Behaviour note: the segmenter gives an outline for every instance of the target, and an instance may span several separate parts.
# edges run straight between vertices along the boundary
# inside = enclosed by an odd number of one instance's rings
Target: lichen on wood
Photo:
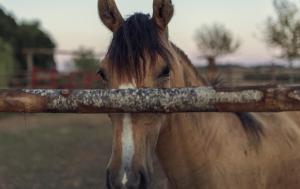
[[[296,100],[300,101],[300,91],[295,91],[297,90],[293,91],[289,94],[290,97]]]
[[[48,112],[59,113],[149,113],[164,113],[187,112],[267,112],[272,111],[276,112],[281,111],[300,111],[300,86],[255,86],[253,87],[232,87],[214,88],[210,87],[162,89],[131,89],[91,90],[60,90],[34,89],[12,90],[0,90],[0,112],[17,112],[40,113]]]

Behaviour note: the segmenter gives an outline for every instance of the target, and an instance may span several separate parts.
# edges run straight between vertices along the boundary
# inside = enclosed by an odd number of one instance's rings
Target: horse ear
[[[168,24],[172,18],[174,13],[174,8],[171,0],[154,0],[153,5],[153,19],[156,24],[160,29],[164,30],[166,29]]]
[[[98,0],[98,7],[99,15],[104,25],[113,32],[116,32],[120,27],[124,21],[124,20],[121,14],[118,9],[114,0]]]

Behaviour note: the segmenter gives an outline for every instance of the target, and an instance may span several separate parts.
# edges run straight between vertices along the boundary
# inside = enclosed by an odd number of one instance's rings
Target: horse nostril
[[[112,171],[113,170],[108,169],[106,172],[106,188],[109,189],[149,189],[150,187],[150,178],[146,171],[142,170],[134,173],[135,172],[129,172],[125,173],[126,179],[124,179],[124,175],[114,175]],[[120,179],[123,178],[124,180]]]
[[[112,189],[113,188],[112,185],[111,175],[110,170],[107,170],[106,173],[106,188],[108,189]]]
[[[150,187],[150,179],[147,173],[148,172],[143,171],[140,171],[133,173],[134,172],[128,173],[128,182],[124,183],[123,183],[126,189],[149,189]]]

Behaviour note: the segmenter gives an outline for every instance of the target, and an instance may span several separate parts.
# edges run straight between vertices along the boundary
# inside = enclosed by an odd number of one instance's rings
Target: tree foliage
[[[233,34],[222,25],[220,24],[214,24],[210,26],[205,25],[200,28],[196,32],[195,38],[197,46],[200,52],[202,57],[208,58],[212,58],[214,59],[220,56],[226,55],[234,52],[239,48],[240,44],[240,42],[234,38]]]
[[[19,26],[18,33],[17,31],[18,46],[17,53],[17,57],[21,62],[25,62],[25,58],[23,54],[22,53],[22,49],[27,48],[44,48],[51,49],[55,48],[55,46],[54,42],[50,39],[49,35],[41,30],[39,22],[35,21],[31,22],[22,22]],[[46,68],[51,68],[55,66],[54,57],[53,55],[49,55],[35,54],[33,58],[34,62],[34,65],[39,67]]]
[[[2,39],[8,42],[12,45],[12,48],[15,48],[17,45],[17,37],[16,39],[18,29],[18,25],[13,17],[5,13],[0,6],[0,35]]]
[[[55,48],[55,44],[48,34],[42,30],[40,25],[38,21],[28,22],[24,22],[18,23],[12,16],[8,14],[0,8],[0,37],[5,41],[11,45],[15,59],[19,65],[20,69],[26,69],[26,61],[22,51],[25,48]],[[34,65],[45,68],[49,68],[54,66],[54,60],[53,55],[38,55],[34,56]]]
[[[0,86],[1,88],[6,87],[8,87],[10,80],[13,76],[15,72],[16,68],[16,66],[14,58],[13,50],[10,44],[6,42],[1,38],[0,39],[0,80]]]
[[[76,54],[73,60],[76,66],[79,71],[94,71],[97,69],[99,62],[99,60],[96,56],[94,51],[93,50],[82,47],[81,47],[74,53]]]
[[[212,84],[218,82],[220,74],[218,73],[216,65],[216,58],[235,52],[240,46],[240,42],[234,38],[233,34],[228,30],[221,24],[215,24],[209,26],[205,25],[200,28],[196,32],[195,38],[197,46],[201,54],[201,57],[206,59],[208,63],[206,75],[206,81]]]
[[[264,40],[269,46],[280,50],[280,57],[288,59],[291,64],[293,60],[297,59],[300,55],[300,22],[299,7],[294,3],[287,0],[274,0],[273,3],[276,14],[276,17],[269,17],[266,22]]]

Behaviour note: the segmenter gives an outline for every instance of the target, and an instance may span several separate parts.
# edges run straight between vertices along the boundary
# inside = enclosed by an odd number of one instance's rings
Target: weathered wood
[[[0,112],[15,112],[38,113],[111,113],[143,113],[147,112],[160,113],[191,112],[269,112],[292,111],[300,111],[300,86],[256,86],[254,87],[225,87],[216,89],[207,87],[174,89],[153,89],[103,90],[56,90],[34,89],[6,90],[0,90]]]

